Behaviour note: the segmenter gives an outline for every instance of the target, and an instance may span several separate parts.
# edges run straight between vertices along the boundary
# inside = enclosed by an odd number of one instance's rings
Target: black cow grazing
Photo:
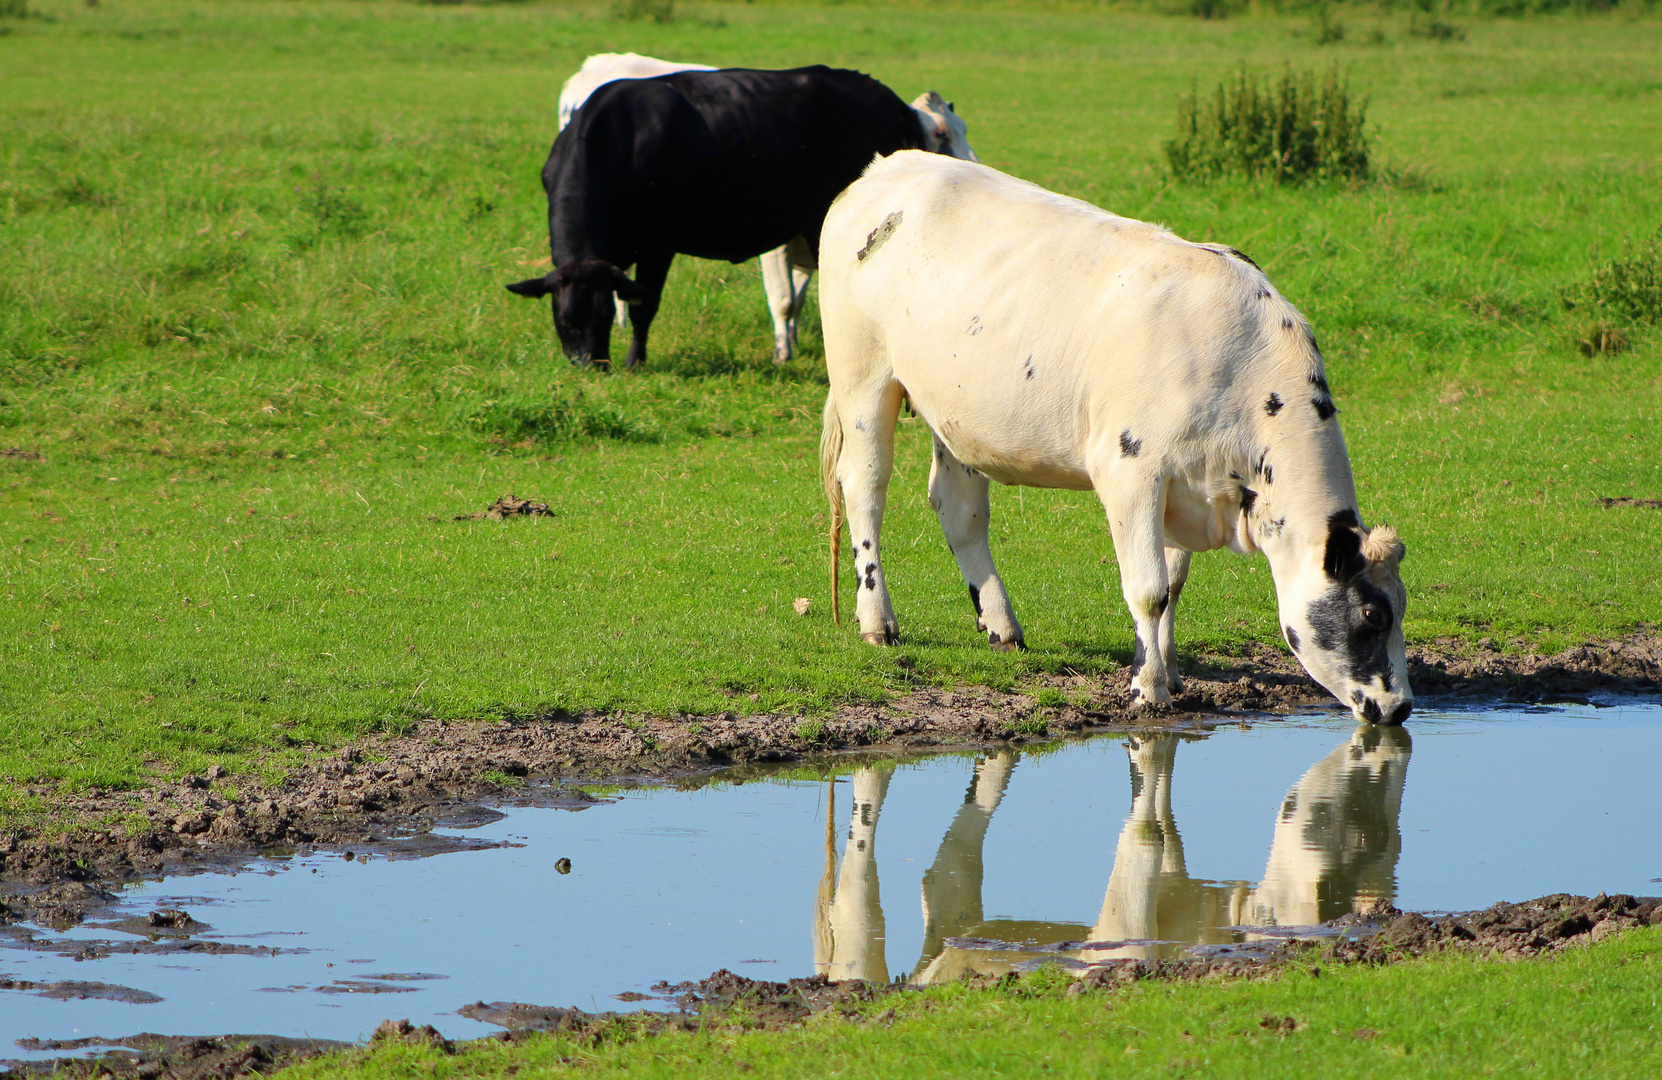
[[[531,299],[551,294],[554,326],[567,356],[577,365],[609,365],[614,293],[630,305],[633,336],[626,362],[631,369],[645,363],[647,337],[675,253],[739,263],[802,237],[815,261],[820,228],[831,201],[878,156],[926,145],[916,112],[886,86],[859,72],[817,66],[779,71],[739,69],[679,72],[655,78],[613,81],[597,89],[556,139],[542,173],[548,202],[552,271],[506,287]],[[633,281],[623,271],[632,264],[637,270]]]

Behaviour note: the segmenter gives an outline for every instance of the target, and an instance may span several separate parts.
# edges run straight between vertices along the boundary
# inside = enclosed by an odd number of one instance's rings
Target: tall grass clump
[[[675,0],[613,0],[611,7],[613,17],[622,21],[649,21],[660,24],[668,24],[675,20]]]
[[[1627,348],[1629,343],[1622,326],[1662,323],[1662,230],[1639,242],[1630,244],[1621,255],[1593,265],[1587,279],[1564,293],[1565,306],[1580,315],[1574,330],[1574,342],[1584,355],[1619,352]]]
[[[629,416],[617,405],[589,397],[580,389],[568,392],[556,385],[545,395],[511,393],[481,401],[462,411],[458,418],[462,427],[502,444],[521,444],[528,442],[544,445],[562,442],[604,440],[653,444],[661,440],[660,433],[653,427]]]
[[[1183,181],[1205,181],[1233,174],[1269,178],[1279,184],[1315,180],[1361,180],[1370,170],[1369,136],[1365,127],[1366,102],[1352,98],[1348,80],[1335,66],[1322,75],[1288,69],[1273,83],[1250,74],[1244,67],[1203,99],[1197,90],[1179,98],[1176,136],[1162,146],[1173,177]]]

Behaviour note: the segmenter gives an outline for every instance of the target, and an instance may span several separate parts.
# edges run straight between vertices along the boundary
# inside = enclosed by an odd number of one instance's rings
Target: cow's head
[[[601,259],[585,257],[566,261],[544,277],[529,279],[506,286],[511,292],[533,299],[551,295],[553,320],[558,337],[568,358],[578,366],[609,362],[610,332],[615,311],[614,294],[629,304],[641,303],[645,292],[619,268]]]
[[[927,91],[912,102],[912,107],[917,114],[923,135],[925,150],[973,162],[980,161],[967,140],[967,125],[955,112],[953,104],[944,100],[936,91]]]
[[[1393,527],[1382,525],[1370,530],[1362,528],[1354,511],[1344,510],[1331,516],[1324,545],[1312,547],[1310,564],[1280,596],[1283,628],[1287,641],[1309,674],[1353,710],[1358,719],[1372,723],[1400,724],[1412,710],[1413,696],[1407,678],[1402,620],[1407,598],[1398,567],[1406,549]]]

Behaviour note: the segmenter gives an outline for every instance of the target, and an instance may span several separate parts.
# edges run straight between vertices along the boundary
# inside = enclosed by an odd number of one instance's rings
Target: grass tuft
[[[629,415],[618,405],[593,399],[580,388],[568,391],[557,385],[544,394],[512,393],[482,401],[464,410],[458,419],[463,427],[505,445],[525,443],[549,444],[576,441],[609,440],[638,443],[655,443],[661,441],[661,435],[654,427]]]
[[[1267,177],[1282,185],[1309,180],[1361,180],[1369,174],[1371,151],[1365,126],[1366,102],[1353,99],[1347,78],[1336,65],[1319,77],[1314,71],[1295,72],[1289,65],[1274,83],[1254,77],[1243,65],[1232,79],[1222,83],[1204,100],[1196,89],[1178,99],[1177,134],[1163,146],[1170,172],[1177,180],[1206,181],[1233,174],[1256,178]]]
[[[649,21],[658,24],[668,24],[676,20],[675,0],[613,0],[611,11],[614,18],[620,21],[639,22]]]
[[[1622,255],[1594,265],[1585,284],[1567,299],[1567,305],[1573,309],[1587,308],[1633,322],[1662,323],[1662,229],[1639,243],[1629,245]]]

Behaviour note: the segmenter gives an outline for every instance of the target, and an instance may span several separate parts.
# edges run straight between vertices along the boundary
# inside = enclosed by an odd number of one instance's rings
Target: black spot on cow
[[[1256,297],[1260,300],[1267,300],[1271,298],[1271,292],[1266,288],[1261,287]]]
[[[1294,320],[1289,316],[1283,317],[1282,324],[1282,329],[1291,330],[1294,328]]]
[[[1119,437],[1119,446],[1122,457],[1133,458],[1139,456],[1142,445],[1142,440],[1133,438],[1130,428],[1123,430]]]
[[[1260,536],[1266,538],[1272,538],[1280,535],[1285,525],[1285,517],[1264,519],[1260,522],[1259,529]]]
[[[1232,470],[1229,474],[1230,479],[1238,482],[1244,478],[1240,474]]]
[[[1329,516],[1328,523],[1330,529],[1335,526],[1346,525],[1355,528],[1360,528],[1360,522],[1356,510],[1347,508],[1335,512]]]
[[[1254,508],[1258,493],[1254,490],[1241,485],[1240,492],[1241,513],[1249,516]]]
[[[1025,378],[1030,381],[1034,376],[1034,371],[1032,363],[1032,357],[1030,354],[1025,363]]]
[[[869,562],[864,569],[864,573],[868,576],[872,575],[876,571],[877,565],[875,562]]]
[[[1319,417],[1323,421],[1329,420],[1339,411],[1330,398],[1322,397],[1317,397],[1312,399],[1311,403]]]
[[[863,583],[868,590],[875,590],[876,583],[874,574],[868,572]]]
[[[1366,561],[1361,553],[1361,536],[1358,529],[1346,523],[1330,519],[1330,526],[1325,549],[1323,567],[1328,577],[1337,582],[1347,582],[1361,573],[1366,566]]]
[[[1284,626],[1284,635],[1290,647],[1295,653],[1299,650],[1300,644],[1300,640],[1296,630],[1289,626]]]
[[[862,541],[861,547],[866,550],[870,550],[872,546],[872,541],[869,539],[865,539],[867,540]]]
[[[1231,256],[1254,267],[1256,269],[1261,269],[1253,259],[1237,249],[1231,248],[1225,248],[1225,251]]]
[[[1264,467],[1264,482],[1267,484],[1273,484],[1273,467],[1267,464]]]
[[[1253,472],[1255,476],[1261,476],[1265,473],[1267,455],[1270,449],[1266,448],[1260,454],[1253,468]]]
[[[1309,375],[1308,380],[1311,386],[1317,389],[1321,394],[1330,394],[1331,392],[1328,384],[1321,372],[1316,372]]]
[[[990,630],[988,632],[988,641],[990,645],[996,645],[1002,643],[1002,637],[998,632]]]
[[[1278,414],[1283,407],[1284,403],[1279,394],[1272,392],[1267,399],[1264,406],[1265,412],[1272,417]]]
[[[1388,648],[1395,621],[1388,595],[1364,578],[1356,578],[1347,583],[1335,585],[1307,606],[1307,616],[1315,647],[1336,657],[1352,680],[1365,684],[1379,677],[1389,678],[1391,663]],[[1366,609],[1372,609],[1380,617],[1371,621],[1363,615]]]
[[[983,612],[980,600],[980,589],[971,583],[968,587],[968,592],[977,617],[981,616]]]

